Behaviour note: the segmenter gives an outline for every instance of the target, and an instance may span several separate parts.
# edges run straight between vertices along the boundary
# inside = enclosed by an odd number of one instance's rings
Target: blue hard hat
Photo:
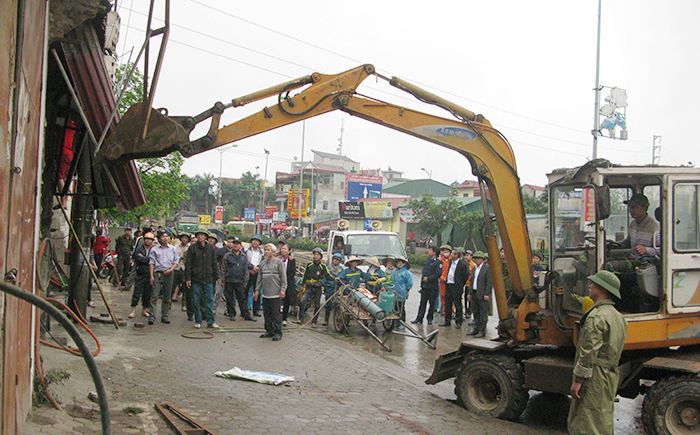
[[[343,258],[341,254],[340,253],[337,253],[333,254],[332,258],[337,258],[341,260],[342,262],[342,258]]]

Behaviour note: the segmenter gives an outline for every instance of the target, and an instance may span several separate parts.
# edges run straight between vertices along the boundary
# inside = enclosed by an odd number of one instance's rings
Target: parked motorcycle
[[[97,272],[98,278],[109,279],[109,281],[112,285],[116,286],[119,284],[117,270],[116,266],[117,262],[117,251],[112,251],[106,255],[101,266]]]

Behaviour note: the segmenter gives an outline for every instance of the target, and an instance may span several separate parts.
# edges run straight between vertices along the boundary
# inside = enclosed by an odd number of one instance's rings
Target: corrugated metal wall
[[[16,284],[27,291],[35,293],[34,279],[35,255],[35,227],[37,184],[42,129],[41,114],[42,79],[44,51],[46,2],[42,0],[3,0],[0,4],[0,47],[4,48],[0,53],[0,206],[2,223],[0,223],[0,271],[3,276],[16,268]],[[4,295],[0,299],[1,306],[2,336],[2,424],[0,434],[18,434],[31,405],[31,359],[33,346],[32,305]]]

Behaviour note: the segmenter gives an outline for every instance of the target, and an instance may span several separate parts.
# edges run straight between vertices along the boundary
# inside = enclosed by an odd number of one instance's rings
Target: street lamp
[[[429,193],[432,197],[432,170],[429,171],[422,167],[421,170],[425,172],[429,177],[430,182],[429,187]]]

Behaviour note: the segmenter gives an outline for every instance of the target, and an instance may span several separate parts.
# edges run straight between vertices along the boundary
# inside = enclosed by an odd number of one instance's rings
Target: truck
[[[176,217],[176,227],[178,232],[191,234],[198,230],[199,230],[199,222],[197,213],[186,211],[181,211]]]
[[[361,259],[366,259],[372,257],[376,257],[381,263],[383,259],[390,257],[394,258],[399,257],[406,257],[406,253],[400,237],[397,233],[384,231],[335,230],[331,230],[329,237],[327,251],[325,257],[329,264],[333,254],[337,252],[343,254],[343,259],[341,263],[345,263],[351,255],[356,256]],[[338,248],[339,243],[343,248]]]
[[[485,242],[490,259],[501,256],[493,224],[497,225],[513,292],[506,298],[502,263],[491,261],[496,309],[499,320],[497,340],[465,340],[457,350],[439,356],[428,384],[454,379],[458,403],[472,412],[516,421],[526,406],[529,390],[567,394],[571,382],[577,330],[583,311],[579,297],[585,293],[587,277],[615,259],[623,258],[630,253],[615,243],[627,230],[624,200],[639,192],[658,199],[661,255],[657,263],[640,271],[641,278],[622,279],[623,304],[620,308],[629,325],[620,367],[619,395],[632,398],[644,393],[642,420],[649,435],[697,433],[700,429],[700,170],[691,167],[621,166],[597,159],[580,167],[557,170],[549,176],[549,211],[551,238],[555,243],[549,258],[551,269],[540,283],[535,283],[531,269],[531,251],[515,157],[509,142],[486,118],[396,77],[384,77],[369,63],[332,76],[315,73],[231,100],[225,104],[220,102],[196,116],[171,116],[141,103],[131,106],[96,157],[96,165],[114,160],[164,156],[175,150],[187,157],[273,129],[337,110],[456,151],[469,161],[483,198],[488,187],[494,214],[484,207]],[[367,77],[374,77],[410,94],[422,102],[442,108],[453,116],[448,119],[361,95],[356,90]],[[222,112],[269,97],[275,97],[277,103],[220,128]],[[206,136],[191,140],[190,134],[198,123],[211,118]],[[359,244],[347,239],[353,250]]]

